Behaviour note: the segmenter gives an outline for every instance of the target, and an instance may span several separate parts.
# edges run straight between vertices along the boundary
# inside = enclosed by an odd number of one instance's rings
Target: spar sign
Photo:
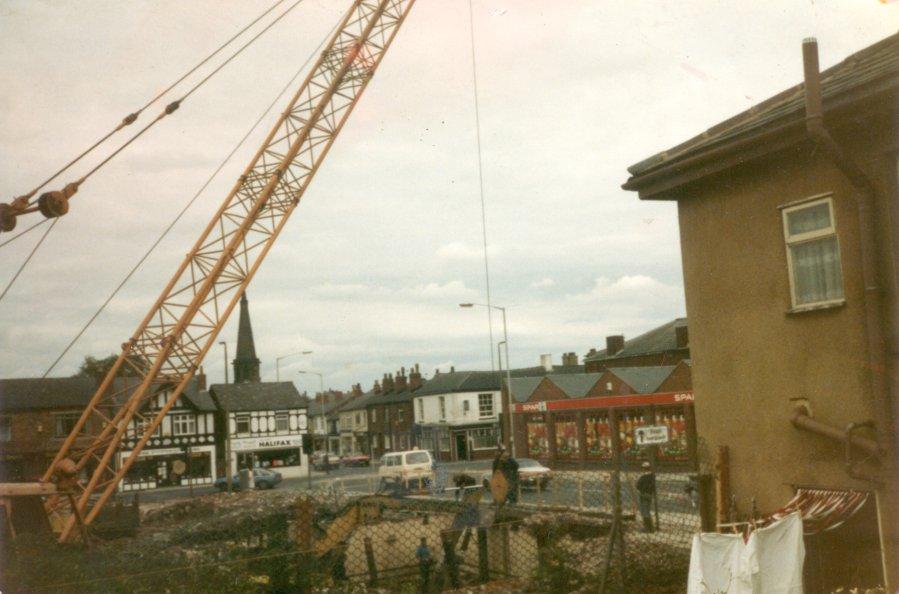
[[[634,429],[635,440],[636,444],[641,446],[646,445],[660,445],[669,442],[669,429],[667,425],[656,425],[654,426],[642,426]]]

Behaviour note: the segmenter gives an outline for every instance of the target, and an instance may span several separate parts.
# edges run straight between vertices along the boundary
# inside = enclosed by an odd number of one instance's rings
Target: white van
[[[406,488],[415,488],[420,485],[432,484],[434,479],[433,460],[429,451],[425,450],[411,450],[409,451],[395,452],[384,454],[381,459],[378,471],[381,483],[403,484]]]

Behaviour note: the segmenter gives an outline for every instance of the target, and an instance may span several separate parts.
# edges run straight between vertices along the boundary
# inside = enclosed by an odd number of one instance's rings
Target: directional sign
[[[669,428],[665,425],[658,425],[656,426],[644,426],[635,428],[635,440],[637,445],[659,445],[669,442]]]

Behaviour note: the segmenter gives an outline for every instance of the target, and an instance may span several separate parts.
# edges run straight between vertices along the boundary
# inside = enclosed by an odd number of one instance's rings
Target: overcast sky
[[[630,337],[685,313],[675,205],[643,202],[621,188],[631,164],[667,148],[801,81],[801,38],[814,34],[819,40],[823,68],[896,31],[899,4],[867,0],[699,0],[618,2],[589,0],[474,0],[474,14],[493,302],[508,307],[512,365],[536,365],[540,355],[603,348],[605,335],[622,333]],[[301,390],[318,388],[315,377],[296,375],[301,368],[319,371],[338,390],[418,362],[429,377],[435,368],[490,369],[486,312],[458,308],[457,303],[486,300],[467,0],[418,0],[369,88],[248,291],[263,379],[274,380],[276,357],[304,349],[315,353],[282,361],[282,379],[294,380]],[[83,186],[64,217],[0,306],[0,377],[39,376],[271,101],[336,21],[350,0],[308,0],[159,125]],[[1,0],[0,16],[0,182],[4,201],[26,192],[272,4],[267,1]],[[53,374],[71,375],[85,355],[113,354],[132,333],[275,120],[272,114]],[[40,235],[36,232],[0,250],[0,284],[5,285]],[[224,356],[216,345],[205,364],[211,382],[222,381]],[[218,339],[236,341],[236,314]],[[83,168],[63,176],[59,186],[78,177]]]

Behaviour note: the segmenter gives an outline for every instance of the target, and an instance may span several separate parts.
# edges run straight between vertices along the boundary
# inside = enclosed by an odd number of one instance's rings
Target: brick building
[[[366,410],[368,414],[368,430],[371,443],[371,457],[378,458],[388,451],[399,451],[411,449],[414,444],[414,422],[413,399],[416,392],[424,384],[419,369],[416,364],[410,370],[408,376],[404,367],[395,375],[385,374],[380,383],[376,382],[373,389],[374,393],[366,403]]]
[[[696,444],[689,361],[670,366],[641,366],[614,368],[598,373],[512,378],[512,419],[514,440],[511,445],[516,456],[537,458],[553,466],[604,467],[612,464],[616,447],[621,453],[625,468],[645,461],[649,452],[635,443],[635,429],[644,425],[664,425],[668,427],[670,442],[659,449],[659,464],[669,467],[691,468],[695,459]]]
[[[32,378],[0,380],[0,478],[10,481],[32,481],[40,478],[73,428],[98,387],[98,383],[92,378],[71,377],[67,378]],[[76,447],[87,445],[92,437],[101,430],[92,417],[88,422],[84,435],[76,438]]]
[[[596,372],[611,367],[676,365],[681,360],[690,359],[689,338],[686,318],[679,318],[628,340],[622,335],[614,335],[606,337],[606,348],[602,350],[591,349],[584,358],[585,370],[589,372]]]

